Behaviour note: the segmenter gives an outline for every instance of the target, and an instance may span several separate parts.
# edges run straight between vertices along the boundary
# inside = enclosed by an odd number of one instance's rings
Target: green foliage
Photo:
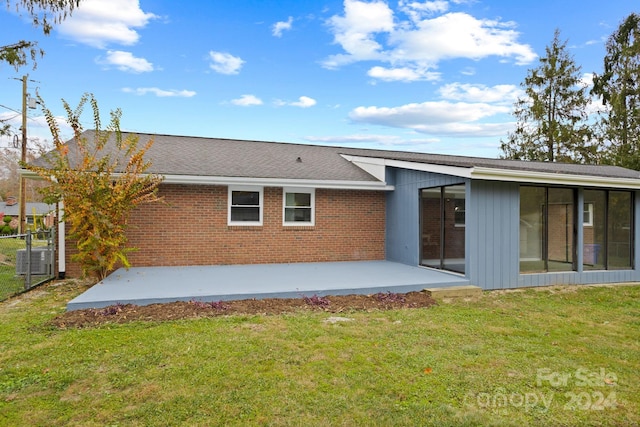
[[[13,234],[17,232],[16,228],[15,228],[11,226],[11,222],[13,221],[13,217],[7,215],[2,218],[2,220],[3,224],[0,224],[0,234],[5,235],[9,235]]]
[[[606,44],[607,53],[604,58],[604,73],[594,75],[594,86],[591,93],[599,96],[607,109],[601,117],[602,140],[608,145],[607,162],[640,171],[640,15],[632,13],[622,22],[620,26],[609,38]]]
[[[64,220],[68,225],[67,229],[69,236],[77,241],[78,254],[73,255],[72,260],[79,262],[85,275],[90,274],[102,280],[118,262],[126,267],[130,266],[126,254],[134,249],[126,247],[127,240],[126,233],[128,216],[133,208],[141,204],[158,201],[157,188],[163,178],[146,172],[152,163],[144,161],[144,156],[153,143],[151,139],[142,147],[138,147],[138,137],[129,134],[124,138],[120,130],[120,110],[111,111],[111,120],[106,129],[102,130],[97,102],[92,95],[85,93],[75,111],[63,100],[64,107],[67,114],[67,121],[74,131],[74,138],[66,144],[60,139],[60,131],[54,116],[45,106],[42,98],[40,101],[56,148],[42,158],[45,165],[26,164],[25,168],[34,172],[51,184],[40,192],[48,202],[64,201]],[[91,104],[95,130],[83,132],[81,117],[86,102]]]
[[[6,0],[6,5],[8,9],[13,9],[21,15],[25,12],[30,16],[32,23],[35,27],[40,27],[45,35],[48,35],[55,24],[62,22],[79,4],[81,0]],[[0,46],[0,62],[6,62],[12,66],[17,70],[21,66],[26,65],[28,58],[32,59],[35,68],[37,56],[44,56],[44,51],[38,48],[36,42],[21,40],[12,44]]]
[[[265,316],[233,315],[199,319],[107,325],[79,330],[53,328],[47,324],[84,286],[61,282],[41,287],[38,292],[0,304],[0,424],[10,426],[162,425],[303,426],[635,426],[640,424],[640,384],[637,380],[640,363],[640,286],[573,286],[542,289],[486,292],[471,300],[456,299],[427,309],[357,311],[347,314],[354,320],[331,325],[326,319],[334,314],[318,311]],[[583,385],[577,374],[599,374],[603,368],[608,376]],[[618,404],[614,407],[604,406],[605,397]],[[581,397],[580,405],[573,406],[575,397]]]
[[[597,159],[597,145],[592,143],[591,129],[587,122],[588,117],[587,110],[589,100],[586,94],[586,87],[581,81],[581,69],[567,51],[567,42],[560,41],[560,32],[556,30],[551,45],[546,47],[546,55],[541,58],[538,68],[530,70],[522,85],[525,90],[526,97],[518,99],[514,106],[514,115],[517,119],[516,130],[508,135],[508,141],[500,143],[504,158],[543,161],[554,161],[576,163],[594,163]]]
[[[26,65],[29,58],[33,61],[35,67],[37,56],[43,56],[44,52],[43,50],[37,48],[37,43],[22,40],[10,45],[0,46],[0,61],[6,62],[17,70],[18,70],[20,66]],[[7,128],[4,126],[0,135],[7,134]]]

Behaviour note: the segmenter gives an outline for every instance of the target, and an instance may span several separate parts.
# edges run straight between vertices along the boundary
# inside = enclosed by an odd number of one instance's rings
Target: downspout
[[[65,241],[66,237],[65,230],[65,224],[62,220],[64,212],[64,202],[60,201],[58,204],[58,270],[58,279],[65,279],[66,269],[66,250]]]

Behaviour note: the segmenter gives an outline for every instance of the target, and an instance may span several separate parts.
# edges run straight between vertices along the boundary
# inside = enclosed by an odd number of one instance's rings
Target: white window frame
[[[462,228],[466,227],[466,198],[464,199],[459,199],[465,201],[465,204],[464,209],[459,210],[455,210],[458,207],[455,207],[454,211],[454,227]],[[464,221],[460,223],[455,216],[456,212],[457,213],[460,212],[464,214]],[[454,202],[454,207],[455,205],[455,200]]]
[[[315,226],[315,188],[304,188],[288,187],[283,189],[283,207],[282,211],[283,225],[286,226]],[[288,206],[286,204],[286,197],[287,193],[303,193],[310,194],[310,198],[311,220],[302,222],[303,221],[286,221],[286,210]],[[296,208],[293,206],[289,206],[289,208]]]
[[[583,226],[586,227],[592,227],[593,225],[594,209],[594,203],[586,202],[584,203],[583,216]],[[587,213],[588,215],[588,220],[584,222],[584,214]]]
[[[228,186],[228,225],[233,226],[263,226],[264,199],[264,188],[257,186]],[[235,191],[259,192],[259,221],[232,221],[232,217],[231,215],[233,206],[232,203],[232,196]]]

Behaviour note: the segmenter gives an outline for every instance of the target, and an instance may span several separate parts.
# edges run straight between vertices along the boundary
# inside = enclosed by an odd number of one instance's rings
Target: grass
[[[640,286],[550,288],[512,292],[485,292],[482,297],[467,301],[452,301],[427,309],[340,313],[351,321],[328,323],[329,312],[304,312],[275,316],[234,316],[166,322],[141,322],[78,330],[58,330],[46,325],[49,320],[63,311],[65,302],[82,290],[72,282],[48,284],[36,290],[0,304],[0,425],[134,425],[384,425],[638,425],[640,421],[640,385],[637,372],[640,365]]]
[[[25,241],[23,240],[12,238],[0,238],[0,302],[10,296],[23,290],[24,288],[24,278],[16,275],[16,270],[15,266],[16,262],[16,251],[25,248]]]
[[[16,252],[27,247],[24,239],[6,238],[0,238],[0,302],[11,296],[24,290],[25,280],[23,276],[16,276]],[[47,240],[32,239],[32,247],[47,246]]]

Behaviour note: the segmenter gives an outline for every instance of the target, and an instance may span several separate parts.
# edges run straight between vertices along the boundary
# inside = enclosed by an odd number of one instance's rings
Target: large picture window
[[[583,270],[608,270],[633,268],[633,232],[634,205],[633,194],[628,191],[593,189],[583,190],[583,206],[577,207],[577,190],[568,188],[521,186],[520,191],[520,273],[532,273],[576,270],[580,260]],[[577,222],[574,218],[580,218],[582,225],[582,260],[576,258]]]
[[[229,202],[228,221],[229,225],[262,225],[263,215],[263,192],[262,188],[250,187],[229,187]]]
[[[633,198],[631,192],[621,191],[595,190],[584,190],[584,205],[590,205],[592,210],[591,225],[584,225],[583,264],[585,270],[624,269],[632,268],[633,242]]]
[[[303,189],[285,188],[283,192],[283,224],[297,226],[314,225],[315,191],[312,189]]]
[[[575,257],[576,225],[576,190],[568,188],[555,188],[522,186],[520,190],[520,271],[524,273],[530,273],[554,271],[570,271],[576,269]]]

